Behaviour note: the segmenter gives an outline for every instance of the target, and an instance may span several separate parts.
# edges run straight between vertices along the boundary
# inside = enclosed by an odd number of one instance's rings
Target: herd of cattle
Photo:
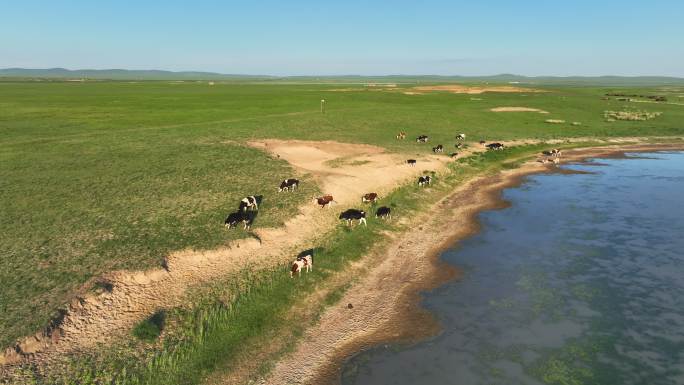
[[[247,196],[240,201],[237,211],[229,214],[224,223],[228,229],[235,228],[242,222],[244,230],[249,230],[258,210],[263,196]],[[359,225],[367,226],[365,210],[351,208],[340,213],[338,218],[349,226],[352,226],[354,221]],[[302,270],[311,271],[313,264],[313,251],[300,254],[292,264],[290,275],[301,274]],[[299,179],[289,178],[282,181],[277,192],[291,192],[297,190],[300,183]],[[336,203],[332,195],[328,194],[313,199],[316,204],[323,208],[329,207]],[[375,217],[382,219],[391,219],[391,207],[382,206],[376,209]],[[362,203],[376,204],[380,197],[376,192],[364,194],[361,198]],[[488,144],[484,141],[478,142],[489,150],[501,150],[505,148],[504,144],[496,142]],[[431,185],[433,178],[428,175],[418,177],[417,186],[424,187]],[[557,163],[561,153],[558,148],[542,153]],[[429,139],[428,135],[421,135],[416,138],[417,143],[428,143]],[[440,144],[432,148],[433,153],[443,153],[445,147]],[[418,162],[414,159],[409,159],[405,163],[413,168]],[[406,139],[406,132],[401,132],[395,137],[400,140]],[[455,137],[459,141],[465,141],[466,134],[460,134]],[[458,150],[463,147],[463,142],[454,144]],[[450,157],[456,157],[458,153],[452,153]]]

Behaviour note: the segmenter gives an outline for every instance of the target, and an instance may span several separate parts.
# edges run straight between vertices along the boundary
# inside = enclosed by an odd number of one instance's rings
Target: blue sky
[[[0,67],[45,68],[49,67],[195,70],[228,73],[285,75],[400,74],[482,75],[504,73],[531,75],[665,75],[684,77],[684,0],[593,0],[516,0],[442,1],[430,0],[362,1],[358,0],[318,1],[291,0],[193,1],[60,1],[0,0]]]

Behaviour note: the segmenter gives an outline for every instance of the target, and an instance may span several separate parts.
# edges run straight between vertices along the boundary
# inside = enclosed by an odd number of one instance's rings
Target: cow
[[[496,143],[491,143],[486,145],[486,147],[490,150],[503,150],[505,146],[501,143],[495,142]]]
[[[458,149],[459,149],[463,147],[463,143],[457,143],[453,146]]]
[[[456,158],[459,154],[456,152],[454,152],[450,154],[451,159],[452,158]]]
[[[287,191],[292,191],[298,188],[299,180],[290,178],[282,181],[279,188],[278,192]]]
[[[418,186],[426,186],[431,184],[432,178],[433,177],[427,176],[420,176],[418,180]]]
[[[228,215],[224,222],[225,227],[229,229],[236,228],[238,223],[242,222],[244,226],[243,229],[248,230],[251,226],[251,217],[249,213],[242,211],[238,211]]]
[[[460,135],[459,133],[456,137],[457,140],[464,140],[466,139],[466,135],[462,133]]]
[[[258,210],[258,202],[257,197],[253,196],[247,196],[240,201],[239,207],[238,211],[245,211],[248,209],[254,210]]]
[[[391,219],[391,208],[389,207],[383,206],[379,208],[378,208],[376,212],[376,218],[380,218]]]
[[[545,155],[550,156],[559,157],[562,155],[562,151],[559,149],[553,149],[551,150],[543,151],[542,154]]]
[[[331,195],[325,195],[321,197],[315,198],[314,199],[319,206],[320,204],[321,208],[323,208],[327,207],[333,204],[334,203],[333,196]]]
[[[421,135],[416,138],[416,142],[421,143],[427,143],[429,141],[429,137],[426,135]]]
[[[340,214],[339,217],[340,220],[345,220],[350,227],[352,224],[353,220],[358,220],[360,226],[361,222],[367,227],[366,219],[366,215],[365,211],[354,209],[348,209]]]
[[[378,199],[379,197],[377,193],[368,193],[362,196],[362,203],[375,203]]]
[[[406,133],[402,131],[403,132],[400,132],[397,136],[396,134],[396,139],[401,140],[405,139],[406,137]]]
[[[306,269],[306,272],[310,272],[312,270],[313,262],[313,256],[311,254],[304,256],[298,256],[297,259],[293,262],[290,273],[292,279],[296,272],[300,277],[302,270]]]
[[[442,153],[443,151],[443,145],[440,144],[435,147],[432,148],[432,151],[435,153]]]
[[[414,159],[408,159],[406,162],[409,166],[414,167],[416,166],[417,161]]]

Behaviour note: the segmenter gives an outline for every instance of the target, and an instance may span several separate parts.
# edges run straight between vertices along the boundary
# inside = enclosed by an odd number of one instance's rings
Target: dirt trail
[[[42,332],[21,340],[15,348],[9,349],[0,358],[0,364],[16,362],[22,359],[44,361],[68,353],[86,351],[127,335],[135,324],[159,309],[182,305],[184,292],[192,286],[237,272],[247,267],[257,269],[289,261],[300,250],[311,247],[323,230],[332,228],[337,222],[336,213],[340,210],[323,210],[307,200],[296,217],[290,220],[282,228],[254,230],[255,238],[236,241],[226,247],[209,251],[188,250],[174,253],[167,258],[166,268],[135,272],[119,271],[106,274],[102,279],[112,289],[98,294],[92,293],[72,301],[65,316],[47,335]],[[425,156],[419,159],[419,167],[408,167],[403,156],[386,153],[379,147],[331,142],[278,141],[270,140],[250,144],[277,154],[303,172],[312,174],[326,192],[333,194],[339,206],[361,206],[361,196],[368,192],[376,192],[382,195],[420,174],[424,170],[440,171],[449,160],[446,156]],[[337,167],[331,167],[330,161],[342,160]]]
[[[517,169],[502,172],[497,175],[474,178],[437,203],[415,222],[424,224],[404,233],[381,257],[381,262],[359,281],[335,306],[324,313],[318,324],[308,330],[295,350],[278,362],[267,378],[261,380],[261,384],[279,384],[283,385],[306,384],[339,384],[339,370],[343,362],[354,353],[384,342],[400,340],[414,340],[433,335],[439,330],[439,325],[419,305],[419,291],[434,288],[444,281],[448,267],[436,258],[440,250],[478,231],[479,226],[476,216],[482,210],[506,207],[507,203],[501,200],[500,195],[504,188],[519,184],[524,176],[534,173],[558,171],[556,167],[530,161]],[[684,148],[682,144],[670,146],[645,145],[637,146],[615,146],[600,148],[569,150],[564,153],[564,162],[579,160],[589,157],[614,155],[626,151],[646,151]],[[350,309],[345,305],[352,303],[354,308]]]

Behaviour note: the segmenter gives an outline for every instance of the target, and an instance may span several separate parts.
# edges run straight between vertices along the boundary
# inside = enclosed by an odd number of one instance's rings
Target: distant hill
[[[241,79],[248,80],[263,80],[269,78],[269,76],[248,75],[236,75],[207,72],[199,72],[187,71],[179,72],[159,70],[136,70],[116,69],[94,70],[89,69],[73,70],[62,68],[38,69],[10,68],[0,69],[0,77],[35,78],[62,79],[90,79],[113,80],[237,80]]]
[[[398,75],[376,76],[347,75],[335,76],[284,76],[225,74],[210,72],[199,72],[187,71],[179,72],[159,70],[135,70],[117,69],[95,70],[88,69],[72,70],[61,68],[39,69],[7,68],[0,70],[0,78],[47,79],[84,79],[107,80],[213,80],[236,81],[289,82],[305,82],[309,83],[320,82],[328,83],[349,82],[387,82],[410,83],[449,82],[476,82],[509,83],[546,85],[586,85],[609,86],[645,86],[684,85],[684,78],[652,76],[639,76],[635,77],[613,76],[587,77],[578,76],[562,77],[546,76],[532,77],[509,74],[504,74],[488,76],[451,76],[429,75]]]

